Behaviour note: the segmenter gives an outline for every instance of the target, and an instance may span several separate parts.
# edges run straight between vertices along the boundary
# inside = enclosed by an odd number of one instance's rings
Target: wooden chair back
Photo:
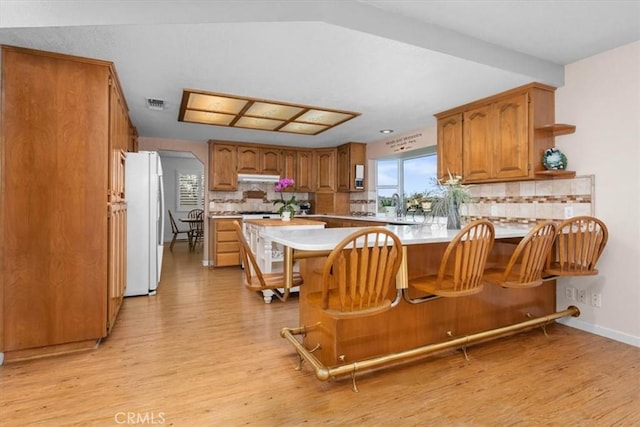
[[[554,222],[550,221],[544,221],[536,225],[518,244],[504,269],[486,269],[484,277],[485,281],[504,287],[521,288],[526,288],[538,286],[543,283],[543,271],[554,242],[556,234],[556,226]]]
[[[402,245],[397,235],[386,229],[379,227],[366,227],[349,235],[339,243],[329,255],[323,267],[321,306],[323,310],[335,318],[368,315],[391,309],[391,296],[395,294],[395,281],[402,259]]]
[[[171,210],[168,210],[170,220],[171,230],[172,228],[172,233],[175,234],[179,233],[179,230],[176,223],[172,213]]]
[[[418,277],[409,280],[409,286],[429,294],[445,297],[459,297],[477,293],[483,290],[483,275],[489,253],[494,243],[495,231],[493,224],[488,219],[479,219],[468,224],[460,230],[445,249],[437,274]]]
[[[244,269],[244,285],[252,289],[261,288],[267,289],[267,286],[261,270],[255,257],[238,221],[233,221],[239,243],[239,248],[241,259]]]
[[[204,209],[194,209],[189,211],[187,215],[188,218],[193,219],[200,220],[196,222],[190,222],[189,225],[191,232],[191,247],[195,250],[196,245],[203,239],[204,235]]]
[[[558,224],[554,247],[548,259],[544,274],[555,276],[570,276],[597,275],[598,271],[595,266],[603,251],[608,239],[608,230],[604,223],[597,218],[590,216],[577,216],[563,221]]]

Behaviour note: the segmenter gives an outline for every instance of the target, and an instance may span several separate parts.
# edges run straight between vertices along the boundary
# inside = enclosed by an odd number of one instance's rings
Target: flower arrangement
[[[293,179],[287,178],[281,178],[274,186],[274,190],[280,193],[280,199],[273,200],[273,205],[283,204],[278,210],[278,212],[281,216],[284,212],[289,212],[292,219],[295,212],[295,207],[298,203],[295,197],[295,193],[288,201],[284,199],[283,191],[288,188],[293,186],[295,183]]]
[[[431,199],[431,209],[430,213],[432,217],[438,216],[447,217],[447,228],[452,229],[461,229],[459,209],[463,203],[473,202],[473,198],[469,191],[469,186],[461,185],[462,176],[454,176],[449,172],[449,179],[444,183],[436,179],[436,189],[432,191],[429,198]]]

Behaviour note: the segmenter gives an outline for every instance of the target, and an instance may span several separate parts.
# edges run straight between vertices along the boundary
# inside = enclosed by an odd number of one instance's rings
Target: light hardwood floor
[[[297,300],[264,304],[262,298],[242,287],[239,268],[209,269],[201,267],[199,254],[189,253],[185,244],[178,244],[165,257],[161,283],[157,296],[126,298],[112,335],[93,351],[15,363],[0,367],[0,426],[122,425],[128,423],[182,426],[296,426],[301,425],[498,426],[625,426],[640,425],[640,349],[559,325],[548,327],[549,339],[538,329],[469,348],[470,362],[457,351],[448,351],[396,369],[361,376],[358,380],[359,393],[352,392],[350,381],[319,382],[308,369],[296,372],[297,357],[291,346],[278,335],[283,326],[297,326]]]

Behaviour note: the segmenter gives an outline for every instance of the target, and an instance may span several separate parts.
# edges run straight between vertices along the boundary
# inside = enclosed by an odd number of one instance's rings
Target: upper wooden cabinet
[[[442,179],[446,179],[449,172],[455,175],[462,175],[465,182],[487,182],[532,179],[537,178],[544,169],[541,159],[545,149],[554,146],[554,133],[541,130],[549,128],[555,122],[554,95],[555,88],[537,83],[533,83],[437,114],[438,124],[438,176]]]
[[[237,161],[238,157],[237,146],[232,144],[219,143],[210,141],[209,152],[209,176],[210,190],[233,190],[237,189]]]
[[[316,191],[319,192],[336,192],[336,163],[337,151],[334,147],[328,149],[317,149],[314,151],[315,157],[315,168],[317,172]]]
[[[258,147],[248,146],[236,146],[237,154],[237,172],[240,173],[255,174],[260,173],[261,167],[260,149]]]
[[[280,175],[282,172],[282,149],[276,148],[260,148],[260,169],[259,173],[270,175]]]
[[[437,157],[438,165],[438,178],[446,180],[450,172],[453,175],[462,175],[462,113],[457,112],[447,116],[439,117],[437,127],[438,153]]]
[[[316,187],[316,176],[317,172],[314,166],[314,150],[300,150],[296,152],[296,190],[300,192],[314,192]]]
[[[352,142],[337,147],[337,190],[343,192],[347,192],[364,191],[364,167],[366,160],[366,144]],[[362,173],[357,187],[356,185],[356,164],[362,168]]]
[[[237,146],[237,173],[279,175],[282,171],[282,150],[278,148],[249,146]]]

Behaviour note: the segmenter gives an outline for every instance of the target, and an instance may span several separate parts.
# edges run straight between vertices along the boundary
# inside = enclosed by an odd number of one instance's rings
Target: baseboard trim
[[[615,330],[595,325],[590,324],[575,318],[564,318],[556,320],[559,323],[584,331],[625,343],[636,347],[640,347],[640,337],[638,337]]]

